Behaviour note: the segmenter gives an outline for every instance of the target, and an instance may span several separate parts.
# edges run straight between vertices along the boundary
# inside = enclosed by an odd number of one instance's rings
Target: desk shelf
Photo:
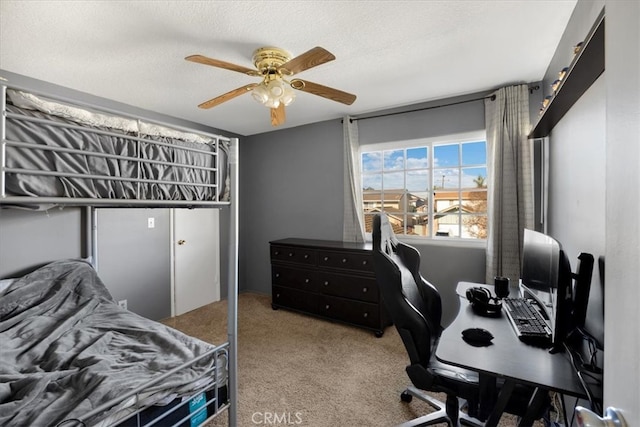
[[[528,138],[530,139],[541,138],[548,136],[556,124],[563,118],[566,113],[603,72],[605,68],[604,46],[605,26],[605,20],[603,14],[597,22],[580,51],[574,58],[565,77],[548,105],[539,118]]]

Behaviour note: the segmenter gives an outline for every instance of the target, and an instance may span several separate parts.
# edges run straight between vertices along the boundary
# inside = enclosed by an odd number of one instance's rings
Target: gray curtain
[[[526,138],[530,130],[529,115],[529,93],[527,85],[517,85],[499,89],[494,94],[496,100],[485,99],[485,115],[487,139],[489,186],[488,204],[489,228],[487,243],[486,274],[487,283],[492,283],[495,276],[509,277],[513,281],[520,277],[523,228],[533,228],[534,218],[533,173],[533,141]]]
[[[365,238],[363,224],[364,222],[362,208],[363,207],[361,185],[361,177],[359,153],[359,145],[357,121],[347,116],[343,118],[344,152],[344,203],[343,226],[343,240],[349,242],[364,242]]]

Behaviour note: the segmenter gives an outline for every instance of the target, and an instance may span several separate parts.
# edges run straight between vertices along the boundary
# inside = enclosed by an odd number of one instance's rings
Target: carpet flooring
[[[272,310],[270,296],[243,292],[238,299],[238,400],[237,417],[239,426],[272,425],[291,425],[321,427],[350,426],[393,426],[432,411],[431,407],[415,398],[411,403],[401,402],[399,395],[410,382],[404,370],[409,360],[395,327],[388,327],[381,338],[377,338],[369,331],[281,309]],[[208,342],[219,343],[226,341],[227,301],[219,301],[180,316],[164,320],[163,323]],[[228,418],[225,413],[211,422],[209,426],[228,426]],[[507,427],[516,426],[516,419],[505,414],[499,426]],[[442,400],[444,395],[433,394]]]

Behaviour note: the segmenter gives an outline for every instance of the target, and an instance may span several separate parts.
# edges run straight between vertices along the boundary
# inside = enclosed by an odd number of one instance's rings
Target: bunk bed
[[[97,207],[230,207],[227,343],[210,344],[120,308],[96,273],[97,225],[93,223],[85,247],[90,248],[87,260],[54,260],[20,277],[0,281],[0,339],[4,340],[0,368],[0,424],[14,425],[99,426],[201,425],[227,411],[230,426],[236,425],[237,391],[237,285],[238,196],[237,140],[141,117],[13,84],[2,85],[0,168],[0,208],[47,210],[54,206],[86,207],[90,221],[95,221]]]

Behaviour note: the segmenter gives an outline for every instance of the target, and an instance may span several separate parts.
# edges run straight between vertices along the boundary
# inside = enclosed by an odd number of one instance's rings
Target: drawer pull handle
[[[325,304],[325,309],[328,310],[330,309],[330,305],[328,303],[326,306]]]
[[[364,318],[367,318],[368,317],[368,313],[366,311],[363,315]]]
[[[329,285],[329,281],[324,281],[323,285],[324,283],[324,286],[328,286]]]
[[[292,253],[291,251],[288,255],[289,257],[293,257],[294,255],[293,251]]]
[[[368,261],[367,260],[363,260],[362,263],[362,265],[367,265]]]
[[[324,261],[328,261],[329,259],[328,255],[327,257],[326,255],[323,259]]]
[[[347,258],[343,258],[342,261],[342,263],[347,263],[348,259],[347,261]]]
[[[274,250],[274,254],[276,255],[279,255],[280,253],[280,252],[276,250],[275,252]]]
[[[307,255],[306,253],[304,256],[305,259],[308,259],[309,257],[308,253]]]
[[[307,284],[310,282],[310,279],[306,278],[304,282]]]
[[[362,290],[363,293],[366,293],[368,290],[367,286],[366,288],[365,286]]]
[[[281,277],[280,276],[280,273],[276,273],[275,276],[277,278]]]
[[[276,295],[276,298],[280,298],[280,294],[278,292]]]

